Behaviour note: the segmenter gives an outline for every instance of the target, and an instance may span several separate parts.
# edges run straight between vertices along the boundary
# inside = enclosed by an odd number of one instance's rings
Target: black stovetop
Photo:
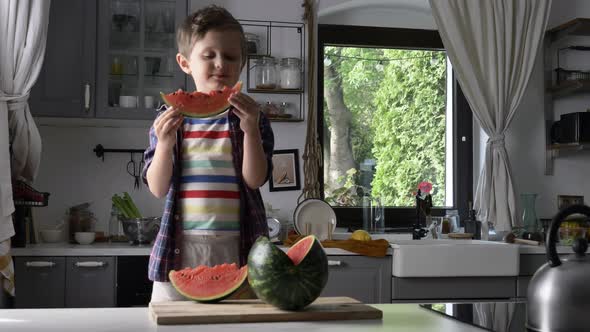
[[[487,331],[502,332],[527,332],[525,325],[526,321],[526,302],[507,301],[505,302],[478,302],[476,303],[466,302],[422,304],[420,306],[443,315],[480,328]]]

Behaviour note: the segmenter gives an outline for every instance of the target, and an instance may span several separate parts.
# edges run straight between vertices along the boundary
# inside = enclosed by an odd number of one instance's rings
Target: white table
[[[192,332],[209,331],[261,332],[290,331],[327,331],[340,332],[344,331],[391,332],[475,332],[484,330],[454,320],[420,307],[416,304],[381,304],[373,306],[382,310],[384,314],[383,320],[332,321],[314,322],[264,323],[197,325],[157,325],[150,319],[147,308],[113,308],[79,309],[0,309],[0,331],[20,332],[25,331],[44,331],[126,332],[147,332],[154,331],[163,332],[172,331],[179,332],[188,331]]]

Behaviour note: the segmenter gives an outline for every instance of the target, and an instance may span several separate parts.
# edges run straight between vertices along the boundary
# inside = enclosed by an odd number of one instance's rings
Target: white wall
[[[132,179],[126,172],[127,155],[107,155],[104,163],[93,155],[92,149],[99,143],[112,148],[142,148],[146,146],[149,123],[145,122],[79,120],[85,127],[78,126],[79,122],[56,119],[42,121],[40,128],[43,141],[43,150],[40,173],[34,186],[40,190],[51,192],[49,207],[34,209],[36,219],[42,224],[53,224],[69,206],[87,201],[93,201],[93,209],[99,220],[98,229],[105,230],[110,209],[110,198],[113,193],[128,191],[132,194],[145,215],[160,215],[163,202],[152,197],[144,186],[141,191],[134,191]],[[550,217],[555,211],[557,194],[583,194],[590,201],[590,180],[586,177],[590,156],[586,153],[556,160],[554,176],[544,176],[543,97],[543,82],[541,60],[539,56],[530,83],[506,139],[507,150],[510,156],[517,193],[524,192],[539,192],[538,210],[540,217]],[[319,23],[363,25],[433,29],[435,24],[429,12],[427,0],[364,0],[321,0],[319,6]],[[221,0],[201,1],[193,0],[191,10],[213,2],[224,6],[240,19],[291,21],[301,21],[302,12],[301,1],[287,0]],[[275,123],[273,125],[277,149],[297,148],[302,156],[305,142],[306,123]],[[549,26],[554,26],[575,17],[590,17],[590,2],[582,0],[564,1],[554,1]],[[290,219],[301,191],[277,192],[269,193],[267,184],[262,189],[263,198],[275,208],[281,208],[280,214],[285,219]],[[556,103],[557,110],[578,111],[588,108],[588,97],[576,97]],[[476,149],[476,160],[481,151]]]
[[[407,28],[426,29],[435,29],[436,25],[432,16],[428,0],[319,0],[318,21],[321,24],[329,24],[352,25]]]
[[[98,219],[97,230],[107,232],[111,204],[110,199],[113,194],[128,191],[133,197],[142,213],[147,216],[161,216],[164,201],[153,197],[144,185],[138,192],[133,187],[133,178],[126,173],[126,165],[129,160],[129,154],[106,154],[104,163],[91,152],[95,145],[100,144],[107,148],[129,148],[144,149],[148,143],[147,133],[151,122],[141,121],[46,119],[37,119],[43,143],[43,148],[40,171],[34,186],[39,190],[51,192],[48,207],[34,209],[34,216],[41,228],[47,225],[53,225],[63,216],[66,209],[70,206],[89,201],[93,202],[92,209]],[[298,1],[288,0],[231,0],[229,1],[193,1],[191,9],[214,3],[226,7],[237,19],[267,20],[301,22],[303,10]],[[275,149],[298,149],[301,158],[305,143],[306,123],[282,123],[274,122],[272,126],[275,133]],[[291,217],[301,191],[269,192],[267,183],[261,190],[264,199],[274,207],[282,209],[277,213],[288,221]],[[303,177],[303,165],[300,159],[300,173]]]
[[[529,85],[509,130],[506,139],[506,144],[513,170],[513,177],[517,193],[528,192],[538,193],[537,210],[539,217],[550,218],[557,212],[557,194],[584,195],[586,202],[590,202],[590,178],[587,173],[590,168],[590,154],[585,151],[556,159],[554,163],[554,175],[550,176],[544,175],[545,152],[544,121],[544,98],[543,55],[539,52]],[[567,1],[553,1],[548,28],[554,27],[577,17],[590,17],[590,2],[585,0],[569,0]],[[561,113],[584,111],[590,107],[590,96],[586,95],[570,96],[556,101],[554,105],[554,119],[558,119]],[[587,54],[582,54],[582,62],[570,63],[574,69],[577,64],[583,70],[590,68],[590,61]],[[590,45],[590,38],[585,38],[583,45]]]

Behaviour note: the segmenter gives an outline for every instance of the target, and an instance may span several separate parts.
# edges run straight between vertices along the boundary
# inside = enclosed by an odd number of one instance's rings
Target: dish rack
[[[13,200],[15,206],[25,206],[40,207],[44,207],[48,205],[48,200],[50,193],[45,192],[41,192],[35,189],[26,183],[20,180],[15,180],[17,181],[12,181]]]

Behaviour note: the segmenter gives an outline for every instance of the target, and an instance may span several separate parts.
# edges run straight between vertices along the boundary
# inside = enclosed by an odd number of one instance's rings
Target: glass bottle
[[[520,195],[521,197],[521,201],[523,205],[523,210],[522,219],[523,223],[524,231],[531,233],[539,232],[540,230],[538,220],[535,209],[535,202],[538,195],[534,193],[524,193]]]
[[[119,234],[119,211],[115,205],[113,203],[111,210],[111,211],[108,228],[108,234],[109,242],[117,242]]]

